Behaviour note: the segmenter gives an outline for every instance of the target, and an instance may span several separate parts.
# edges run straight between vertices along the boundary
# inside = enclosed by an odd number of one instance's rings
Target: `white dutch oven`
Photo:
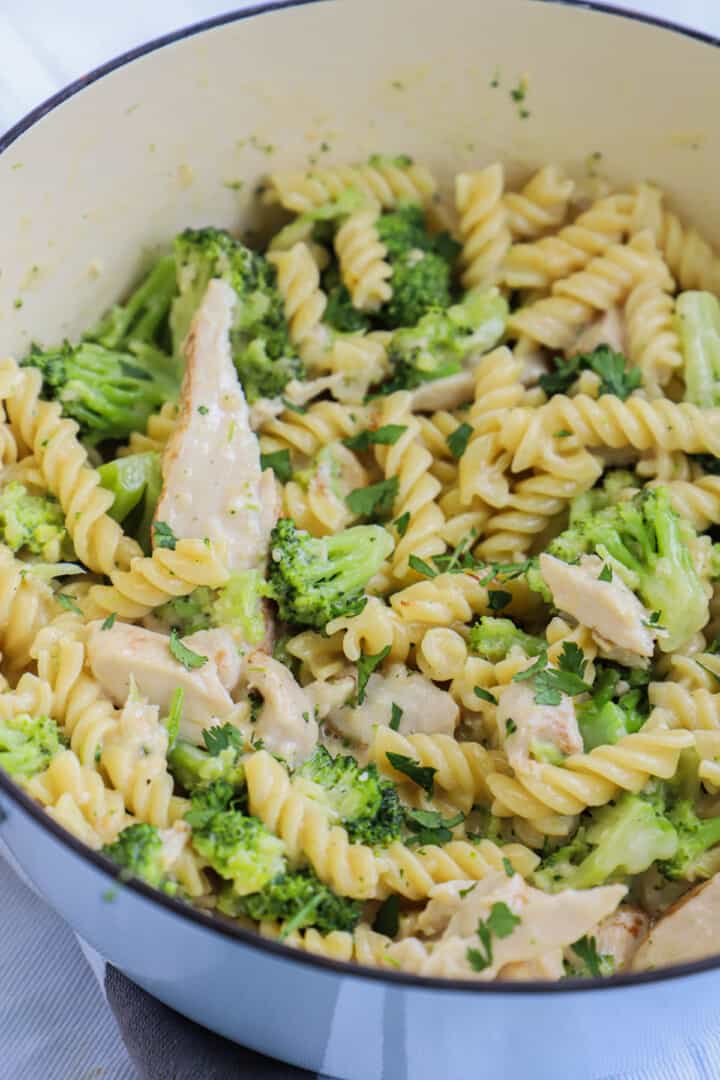
[[[536,164],[552,160],[582,175],[590,155],[617,182],[650,177],[665,185],[675,206],[715,241],[720,241],[720,141],[715,130],[720,58],[716,42],[587,6],[516,0],[333,0],[230,15],[136,50],[71,86],[0,139],[0,353],[24,354],[31,340],[52,344],[83,329],[133,281],[147,256],[187,225],[219,224],[252,229],[259,219],[253,189],[268,168],[299,167],[317,160],[359,160],[373,152],[410,153],[448,180],[454,171],[501,158],[518,177]],[[715,1023],[714,993],[720,989],[718,959],[640,976],[617,977],[602,983],[471,985],[374,972],[312,958],[214,923],[210,918],[141,885],[119,885],[113,903],[106,899],[113,868],[67,835],[0,773],[0,832],[39,889],[76,930],[140,985],[182,1013],[237,1041],[287,1061],[349,1080],[489,1077],[590,1080],[662,1059],[684,1040],[700,1040]],[[509,93],[523,75],[528,77],[525,118]]]

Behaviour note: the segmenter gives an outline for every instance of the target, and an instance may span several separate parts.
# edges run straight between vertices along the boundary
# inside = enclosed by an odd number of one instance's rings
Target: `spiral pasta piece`
[[[467,814],[474,803],[488,805],[493,799],[485,781],[488,774],[496,771],[503,761],[503,755],[497,751],[489,751],[477,742],[461,742],[448,735],[437,734],[429,735],[419,733],[405,736],[387,727],[378,726],[370,752],[371,757],[381,772],[398,782],[406,781],[406,777],[392,768],[387,753],[401,754],[436,770],[433,780],[446,794],[450,802]]]
[[[305,412],[300,413],[289,410],[263,424],[261,430],[261,448],[264,453],[285,449],[297,452],[309,458],[314,456],[324,445],[339,441],[356,433],[363,420],[363,410],[351,409],[346,405],[331,401],[319,401],[308,407]]]
[[[340,616],[327,624],[326,633],[330,635],[342,634],[342,647],[345,657],[355,664],[362,654],[375,656],[386,648],[390,649],[387,659],[391,662],[405,662],[412,648],[422,635],[424,628],[416,627],[398,616],[395,610],[377,597],[369,597],[362,611],[358,615]]]
[[[34,777],[27,785],[29,793],[40,802],[67,827],[92,847],[97,848],[103,844],[112,842],[129,821],[126,814],[122,794],[106,787],[100,774],[92,768],[83,765],[72,750],[64,750],[56,754],[45,771]],[[86,831],[81,822],[73,829],[73,807],[77,808],[91,832]]]
[[[101,757],[104,738],[117,726],[119,714],[90,673],[86,669],[86,654],[82,629],[75,620],[62,616],[39,634],[31,652],[37,662],[38,676],[50,687],[52,694],[51,716],[61,724],[73,751],[83,766],[94,767]]]
[[[336,233],[335,246],[343,281],[350,293],[353,305],[359,310],[371,312],[376,311],[392,297],[392,288],[389,280],[392,275],[392,268],[385,258],[387,251],[379,236],[376,226],[379,210],[371,208],[351,213]]]
[[[32,644],[38,632],[56,610],[53,594],[48,585],[30,571],[27,566],[15,558],[9,548],[0,544],[0,647],[4,655],[5,666],[12,679],[29,664]]]
[[[271,204],[277,201],[288,210],[302,214],[335,199],[348,189],[355,189],[385,209],[392,209],[399,202],[410,201],[428,205],[437,191],[435,180],[426,168],[407,159],[403,160],[377,156],[364,164],[272,174],[262,200]]]
[[[404,535],[397,534],[395,550],[391,557],[392,574],[396,580],[403,583],[411,572],[407,561],[411,554],[425,560],[446,550],[441,535],[445,517],[435,500],[441,489],[441,484],[430,472],[432,456],[423,445],[418,422],[410,411],[410,394],[399,392],[385,399],[380,417],[380,425],[397,424],[406,427],[394,445],[377,447],[377,458],[386,479],[397,478],[398,486],[393,508],[393,519],[408,517]]]
[[[370,387],[380,383],[390,372],[391,367],[386,348],[392,334],[386,331],[372,331],[367,333],[337,334],[325,351],[312,355],[313,370],[324,371],[331,375],[340,376],[340,382],[334,387],[333,392],[338,401],[345,402],[358,406],[364,401]]]
[[[552,433],[558,430],[568,430],[585,447],[633,448],[642,451],[658,448],[687,453],[710,453],[716,456],[720,453],[720,408],[703,409],[686,402],[676,403],[663,398],[650,401],[632,396],[624,401],[613,395],[604,395],[596,400],[585,395],[569,398],[563,395],[555,395],[546,406],[534,411],[519,409],[508,415],[502,431],[503,444],[513,452],[512,470],[520,472],[536,464],[552,472],[558,471],[559,456]]]
[[[674,322],[674,302],[671,296],[655,282],[642,280],[634,287],[627,298],[624,311],[629,358],[632,364],[640,368],[642,372],[642,385],[650,398],[662,396],[662,389],[683,366],[683,358],[679,339]]]
[[[444,626],[458,622],[466,623],[476,614],[485,614],[489,611],[487,588],[471,573],[452,574],[442,573],[433,578],[420,581],[401,589],[391,597],[392,608],[404,621],[435,626]]]
[[[678,684],[666,681],[659,683],[651,683],[649,689],[650,702],[655,710],[651,717],[654,722],[667,723],[670,727],[691,730],[720,730],[720,694],[711,692],[707,689],[690,690]]]
[[[562,766],[534,763],[534,767],[512,777],[500,774],[490,774],[487,783],[496,800],[493,812],[503,817],[511,813],[530,820],[543,819],[549,811],[570,818],[588,807],[604,805],[620,790],[639,792],[651,777],[667,779],[674,775],[681,751],[692,744],[692,734],[679,730],[657,730],[627,735],[615,744],[599,746],[588,753],[568,757]]]
[[[503,198],[504,176],[502,165],[495,163],[480,171],[460,174],[456,178],[455,198],[459,219],[459,233],[462,244],[460,260],[463,267],[462,284],[467,289],[483,288],[495,283],[499,275],[500,268],[511,245],[511,235],[507,224],[508,214]]]
[[[270,251],[267,257],[276,269],[278,288],[283,298],[286,318],[288,323],[290,339],[298,348],[302,357],[308,361],[317,350],[325,345],[327,336],[321,323],[327,303],[327,297],[321,288],[318,267],[306,243],[297,243],[288,251]]]
[[[703,532],[713,525],[720,523],[720,475],[705,475],[694,481],[677,480],[668,482],[661,479],[650,483],[661,483],[668,491],[673,508],[681,518],[688,521],[696,531]]]
[[[513,241],[524,239],[535,239],[547,231],[558,228],[566,218],[569,201],[574,193],[575,182],[554,165],[546,165],[533,175],[520,192],[506,192],[503,198],[504,205],[507,213],[507,222]]]
[[[327,934],[323,934],[311,927],[301,931],[291,931],[282,939],[284,944],[308,953],[337,961],[348,961],[353,958],[354,948],[354,941],[353,934],[345,931],[332,931]],[[258,926],[258,930],[261,936],[273,940],[279,939],[284,932],[284,924],[278,922],[262,921]]]
[[[141,552],[137,543],[123,534],[121,527],[107,514],[114,500],[113,494],[101,486],[99,473],[87,464],[87,452],[77,438],[78,426],[74,421],[64,418],[58,403],[41,400],[42,376],[36,368],[19,369],[6,405],[13,433],[32,451],[50,492],[58,498],[65,515],[66,526],[80,560],[90,569],[98,573],[109,574],[117,567],[127,567],[132,557]]]
[[[660,232],[657,238],[658,244],[667,262],[681,289],[697,289],[720,293],[720,259],[709,243],[702,238],[695,228],[685,226],[675,214],[668,211],[663,213]]]
[[[458,839],[441,847],[433,845],[410,848],[399,842],[393,843],[378,856],[380,871],[379,885],[382,894],[397,893],[412,901],[426,898],[434,885],[453,880],[478,881],[494,870],[504,870],[503,859],[508,859],[514,870],[525,876],[539,863],[538,857],[523,845],[511,844],[500,847],[488,840],[482,840],[477,845]]]
[[[313,679],[326,681],[339,675],[345,668],[345,660],[341,646],[342,638],[339,632],[329,624],[325,631],[328,636],[312,631],[305,631],[290,638],[286,644],[287,652],[301,662],[301,674],[307,674]]]
[[[628,193],[608,195],[598,200],[573,223],[566,226],[555,235],[542,238],[532,243],[516,244],[509,251],[503,266],[503,283],[514,289],[542,289],[550,287],[554,282],[582,269],[593,258],[603,254],[610,246],[619,242],[630,232],[636,201],[634,196]]]
[[[417,647],[416,657],[418,668],[428,678],[437,682],[447,682],[462,672],[468,657],[467,646],[462,635],[449,627],[432,627],[425,632]]]
[[[213,545],[202,540],[185,539],[177,541],[175,549],[156,548],[151,557],[137,557],[132,560],[129,571],[118,570],[110,574],[112,586],[91,586],[85,612],[89,618],[103,617],[113,613],[123,619],[140,619],[156,607],[174,597],[186,596],[198,587],[219,588],[227,582],[230,573],[215,551]]]
[[[378,871],[373,850],[363,845],[350,843],[347,832],[340,826],[330,824],[327,814],[320,805],[296,790],[282,765],[262,749],[246,758],[245,766],[250,812],[261,819],[266,826],[284,841],[290,860],[297,863],[307,858],[319,878],[342,895],[364,900],[375,895],[378,881]]]
[[[508,320],[508,328],[512,332],[526,336],[550,348],[569,349],[582,326],[591,321],[596,311],[606,311],[624,300],[635,284],[642,281],[655,283],[669,290],[673,284],[668,269],[658,254],[650,231],[639,233],[627,244],[611,244],[603,254],[592,259],[585,269],[554,283],[551,296],[540,300],[513,313]]]

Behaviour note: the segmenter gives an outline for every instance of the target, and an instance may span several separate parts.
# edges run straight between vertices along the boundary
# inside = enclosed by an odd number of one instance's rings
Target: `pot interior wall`
[[[513,180],[540,162],[555,161],[583,176],[591,165],[619,181],[650,177],[667,185],[673,204],[694,219],[712,239],[720,239],[714,180],[720,164],[720,144],[711,124],[719,60],[712,46],[623,17],[533,0],[454,0],[438,10],[436,0],[324,0],[231,22],[185,38],[119,68],[68,99],[20,136],[0,157],[0,350],[21,354],[33,339],[48,345],[80,331],[130,283],[149,256],[184,226],[211,223],[256,230],[268,216],[257,209],[256,186],[269,170],[362,159],[372,152],[408,153],[429,163],[446,182],[455,170],[503,159]],[[524,102],[516,102],[511,92],[524,77],[528,84]]]

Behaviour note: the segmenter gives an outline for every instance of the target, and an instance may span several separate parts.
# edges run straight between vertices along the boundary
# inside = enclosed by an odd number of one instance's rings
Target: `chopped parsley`
[[[600,345],[591,353],[581,354],[565,359],[559,356],[553,359],[554,370],[541,376],[539,380],[540,386],[549,396],[565,392],[584,370],[594,371],[599,377],[601,393],[615,395],[623,401],[642,384],[641,372],[639,368],[629,368],[627,359],[623,354],[614,352],[606,345]]]
[[[392,477],[365,487],[356,489],[347,495],[345,501],[352,513],[362,517],[380,519],[388,517],[391,513],[399,486],[398,477]]]
[[[534,679],[535,694],[534,699],[537,704],[554,706],[560,704],[563,694],[571,696],[586,692],[592,692],[592,687],[584,681],[586,665],[583,652],[574,642],[565,642],[556,668],[548,667],[547,651],[542,651],[531,666],[513,677],[513,681],[522,681],[530,678]]]
[[[434,779],[437,769],[430,766],[423,766],[418,762],[404,755],[387,751],[386,757],[390,764],[396,771],[401,773],[426,792],[428,798],[432,796],[434,788]]]
[[[165,721],[165,726],[168,733],[168,752],[172,750],[178,738],[184,700],[184,691],[181,687],[177,687],[172,694],[168,715]],[[203,736],[207,733],[203,731]]]
[[[604,564],[598,577],[599,581],[607,582],[611,582],[613,577],[612,572],[612,568],[608,564]]]
[[[171,654],[188,672],[201,667],[207,662],[208,658],[193,651],[183,644],[178,634],[177,630],[173,628],[170,633],[169,648]]]
[[[172,550],[176,550],[177,539],[172,529],[167,523],[156,521],[153,526],[154,547]]]
[[[101,630],[108,630],[112,629],[117,617],[117,612],[112,612],[106,617],[101,626]]]
[[[520,917],[516,916],[504,902],[500,901],[493,904],[487,920],[479,920],[476,932],[481,945],[480,949],[468,948],[466,955],[469,964],[474,971],[480,972],[491,966],[493,961],[492,936],[502,939],[510,935],[521,921]]]
[[[500,590],[488,590],[488,605],[491,611],[499,611],[505,608],[512,600],[512,594],[506,591]]]
[[[438,811],[424,810],[405,810],[406,824],[413,834],[407,841],[408,846],[444,845],[452,840],[452,828],[462,823],[465,816],[459,812],[451,817],[445,819]]]
[[[393,701],[391,708],[391,712],[390,729],[398,732],[401,719],[403,714],[403,709]]]
[[[230,748],[241,749],[243,744],[242,733],[232,724],[228,722],[224,724],[204,729],[202,733],[203,741],[208,752],[213,756],[217,756],[224,750]]]
[[[386,658],[389,654],[391,646],[388,645],[375,655],[367,655],[362,653],[357,663],[357,705],[363,704],[365,697],[367,684],[370,676],[374,671]]]
[[[55,598],[63,609],[82,615],[82,611],[78,606],[74,598],[68,594],[58,593]]]
[[[487,690],[480,686],[475,686],[473,690],[474,694],[480,699],[488,702],[494,705],[497,705],[497,698]]]
[[[410,513],[406,511],[396,519],[393,523],[400,537],[404,537],[410,520]]]
[[[373,930],[388,937],[393,938],[396,936],[399,928],[399,896],[396,894],[392,894],[382,903],[377,912],[373,924]]]
[[[511,862],[507,857],[503,857],[502,862],[503,867],[505,872],[508,877],[514,876],[515,872]]]
[[[432,567],[426,562],[415,555],[411,554],[408,559],[408,563],[409,567],[421,575],[428,578],[433,578],[437,576],[438,571]]]
[[[465,452],[470,438],[473,433],[473,429],[470,424],[463,422],[447,437],[446,441],[449,449],[453,457],[457,460],[461,458]]]
[[[376,429],[366,429],[353,436],[343,440],[344,445],[350,449],[360,451],[368,450],[371,445],[394,445],[407,429],[407,425],[389,424]]]

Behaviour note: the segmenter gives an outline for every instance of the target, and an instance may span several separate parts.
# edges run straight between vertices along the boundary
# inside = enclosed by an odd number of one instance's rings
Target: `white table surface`
[[[92,973],[74,937],[49,908],[23,885],[0,855],[0,1076],[5,1080],[132,1080],[137,1075],[125,1054],[113,1020]],[[250,0],[124,0],[118,4],[92,0],[0,0],[0,132],[6,130],[28,111],[68,83],[107,60],[158,35],[230,10],[251,6]],[[652,15],[720,36],[720,0],[614,0],[617,8]],[[718,1047],[694,1050],[673,1072],[673,1080],[708,1080],[720,1076]]]

